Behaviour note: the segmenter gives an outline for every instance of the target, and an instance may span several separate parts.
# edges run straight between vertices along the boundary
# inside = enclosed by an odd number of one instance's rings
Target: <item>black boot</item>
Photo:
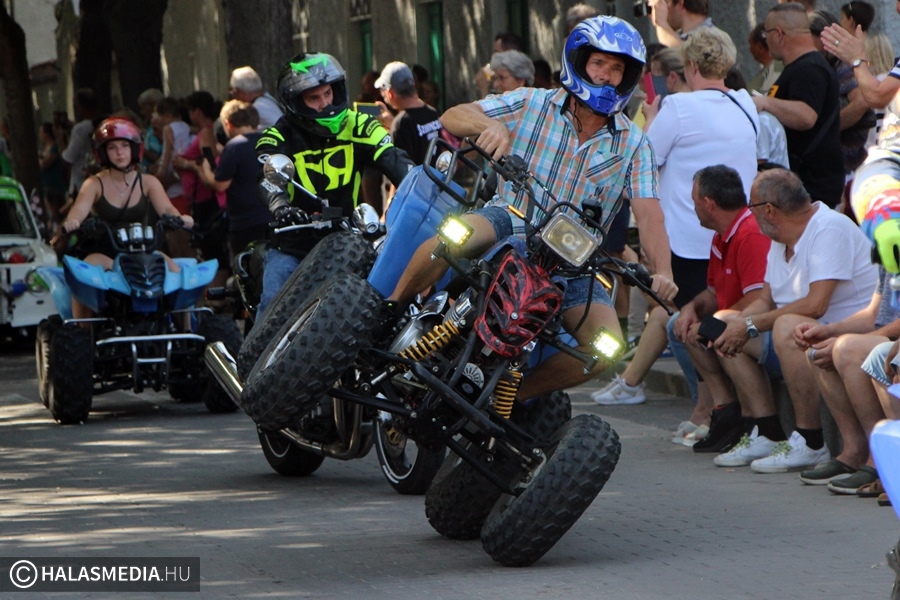
[[[700,453],[721,453],[727,451],[739,441],[744,432],[741,416],[740,406],[738,402],[734,402],[717,408],[712,412],[709,432],[706,438],[695,443],[693,447],[694,451]]]

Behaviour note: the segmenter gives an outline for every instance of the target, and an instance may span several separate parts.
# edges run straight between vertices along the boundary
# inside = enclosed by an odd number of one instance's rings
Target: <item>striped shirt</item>
[[[573,123],[562,113],[567,96],[565,89],[552,90],[520,88],[502,95],[489,96],[478,103],[487,116],[504,124],[510,132],[511,153],[520,156],[529,166],[530,172],[554,194],[559,202],[570,202],[579,208],[586,199],[599,204],[603,211],[603,227],[607,230],[624,198],[657,198],[657,167],[650,144],[644,133],[619,112],[612,119],[581,146]],[[515,193],[508,182],[503,182],[492,204],[509,204],[525,212],[527,199],[524,192]],[[549,208],[554,201],[538,186],[533,187],[539,206]],[[536,222],[545,215],[537,206],[533,217]],[[514,229],[518,234],[525,229],[514,220]]]

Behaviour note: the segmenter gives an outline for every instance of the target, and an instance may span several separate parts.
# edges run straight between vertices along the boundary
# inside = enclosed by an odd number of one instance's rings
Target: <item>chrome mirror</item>
[[[263,166],[264,179],[269,182],[282,188],[290,184],[295,173],[295,167],[292,160],[288,156],[281,154],[273,154],[268,157]]]
[[[443,151],[438,157],[435,163],[436,169],[442,173],[447,173],[452,165],[452,153],[448,151]]]

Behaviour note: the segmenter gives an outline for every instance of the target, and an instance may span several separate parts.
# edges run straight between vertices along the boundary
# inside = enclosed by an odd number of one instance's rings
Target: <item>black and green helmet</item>
[[[349,101],[344,70],[340,64],[333,56],[323,53],[301,53],[293,58],[283,67],[278,79],[277,93],[288,117],[295,125],[316,135],[327,137],[333,137],[341,130],[347,118]],[[334,101],[319,112],[305,104],[303,97],[304,92],[331,83]]]

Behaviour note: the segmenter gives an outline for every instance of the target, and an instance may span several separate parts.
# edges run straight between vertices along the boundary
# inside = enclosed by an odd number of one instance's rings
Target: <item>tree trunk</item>
[[[249,2],[245,0],[223,0],[226,47],[229,69],[247,66],[254,68],[260,76],[266,89],[270,91],[274,90],[277,76],[280,69],[292,56],[292,40],[291,0],[273,0],[266,2]]]
[[[73,69],[73,81],[75,89],[90,88],[96,93],[98,101],[98,110],[102,114],[111,112],[111,87],[112,45],[105,18],[106,0],[80,0],[80,8],[81,12],[78,44]]]
[[[163,17],[167,7],[167,0],[106,0],[106,19],[117,64],[122,100],[123,104],[137,112],[139,108],[137,101],[139,94],[149,88],[162,89],[162,79],[160,55],[163,32]]]
[[[38,152],[36,130],[34,120],[31,88],[26,53],[25,33],[7,12],[5,2],[0,2],[0,72],[8,115],[10,142],[13,168],[17,178],[26,190],[40,189],[40,169],[37,156]]]

